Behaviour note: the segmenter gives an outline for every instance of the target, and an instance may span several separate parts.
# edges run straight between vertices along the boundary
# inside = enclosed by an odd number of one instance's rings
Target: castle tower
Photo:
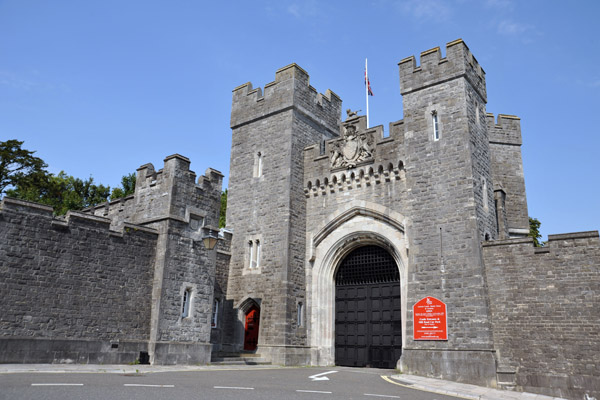
[[[485,108],[486,98],[485,74],[463,41],[459,39],[446,45],[446,57],[442,58],[439,47],[421,53],[419,67],[412,56],[399,62],[401,90],[404,107],[407,201],[407,210],[410,220],[407,228],[409,241],[408,302],[411,306],[427,296],[437,297],[448,305],[448,341],[407,341],[399,364],[403,371],[487,385],[495,385],[495,363],[490,319],[480,241],[496,238],[497,234],[489,142]],[[412,340],[414,332],[412,310],[409,310],[407,334]]]
[[[309,363],[305,326],[302,322],[305,302],[305,275],[304,270],[306,210],[303,187],[303,149],[310,144],[318,143],[338,135],[341,100],[329,89],[323,96],[310,86],[308,73],[293,63],[277,71],[274,82],[265,85],[263,94],[260,88],[253,89],[250,82],[234,89],[231,116],[232,146],[228,195],[227,224],[233,231],[227,297],[229,309],[228,323],[235,327],[223,339],[223,350],[238,350],[256,351],[276,364],[287,364]]]

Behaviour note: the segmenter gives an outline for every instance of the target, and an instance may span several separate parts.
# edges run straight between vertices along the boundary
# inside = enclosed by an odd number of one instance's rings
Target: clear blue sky
[[[228,174],[231,133],[229,126],[232,89],[250,80],[256,88],[272,81],[276,70],[295,61],[310,74],[312,85],[321,93],[330,88],[344,100],[343,108],[364,109],[363,60],[369,57],[369,74],[375,96],[370,101],[371,126],[403,119],[397,63],[403,58],[440,45],[462,37],[486,72],[488,95],[487,112],[518,115],[522,120],[524,166],[530,215],[542,220],[542,234],[600,229],[600,101],[599,1],[434,0],[376,1],[230,1],[226,2],[125,0],[37,0],[0,0],[0,140],[18,139],[48,163],[51,172],[63,171],[81,178],[93,177],[96,182],[118,187],[121,176],[150,161],[160,169],[166,156],[177,152],[192,159],[192,168],[200,175],[210,166]]]

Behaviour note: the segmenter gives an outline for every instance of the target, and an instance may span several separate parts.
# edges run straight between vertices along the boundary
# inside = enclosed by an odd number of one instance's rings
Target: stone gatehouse
[[[520,119],[514,115],[489,115],[484,71],[461,39],[447,44],[445,58],[438,47],[399,61],[404,119],[390,123],[388,128],[367,126],[366,117],[349,112],[342,122],[342,100],[329,89],[323,95],[310,86],[308,73],[294,63],[275,72],[275,80],[261,89],[247,83],[234,89],[231,116],[232,141],[227,221],[216,249],[205,248],[201,240],[217,226],[223,174],[211,169],[197,180],[187,157],[170,155],[158,172],[150,163],[138,168],[135,195],[58,219],[45,206],[4,198],[0,212],[0,362],[130,362],[143,356],[155,364],[208,363],[212,353],[255,352],[275,364],[373,366],[470,383],[577,398],[585,393],[600,396],[600,243],[598,231],[549,236],[547,247],[535,248],[530,237],[522,161]]]

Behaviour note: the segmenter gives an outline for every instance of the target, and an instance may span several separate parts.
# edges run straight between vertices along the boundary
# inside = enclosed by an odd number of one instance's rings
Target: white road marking
[[[317,393],[326,394],[330,394],[333,392],[327,391],[323,391],[305,390],[296,390],[296,392],[309,393]]]
[[[84,386],[84,384],[82,383],[32,383],[31,386]]]
[[[154,387],[165,388],[169,388],[176,387],[173,385],[161,385],[143,384],[124,384],[124,386],[129,387]]]
[[[329,371],[318,374],[316,374],[308,377],[313,381],[325,380],[329,380],[330,379],[322,375],[326,375],[338,372],[339,371]]]
[[[215,389],[226,389],[243,390],[254,390],[254,388],[248,387],[231,387],[217,386],[212,387]]]
[[[371,394],[366,393],[363,395],[368,396],[378,397],[389,398],[400,398],[399,396],[389,395]]]

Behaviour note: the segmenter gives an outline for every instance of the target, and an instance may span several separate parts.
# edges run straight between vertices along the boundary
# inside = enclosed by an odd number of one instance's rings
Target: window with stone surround
[[[189,287],[184,290],[182,298],[182,313],[181,315],[182,319],[190,318],[191,316],[190,309],[191,311],[192,295],[193,295],[191,286]]]
[[[216,328],[218,327],[218,323],[219,307],[220,303],[218,299],[214,299],[213,303],[213,307],[211,321],[211,326],[212,328]]]
[[[303,327],[304,325],[304,319],[303,315],[304,309],[303,304],[302,302],[298,302],[297,307],[297,327]]]
[[[255,158],[254,168],[254,172],[253,176],[256,177],[260,177],[262,176],[263,168],[263,155],[260,151],[256,153]]]
[[[261,250],[261,243],[259,239],[255,238],[248,241],[248,269],[255,269],[260,268]]]
[[[433,137],[434,141],[436,141],[440,139],[440,130],[438,118],[438,114],[436,110],[435,110],[431,112],[432,117],[432,121]]]

